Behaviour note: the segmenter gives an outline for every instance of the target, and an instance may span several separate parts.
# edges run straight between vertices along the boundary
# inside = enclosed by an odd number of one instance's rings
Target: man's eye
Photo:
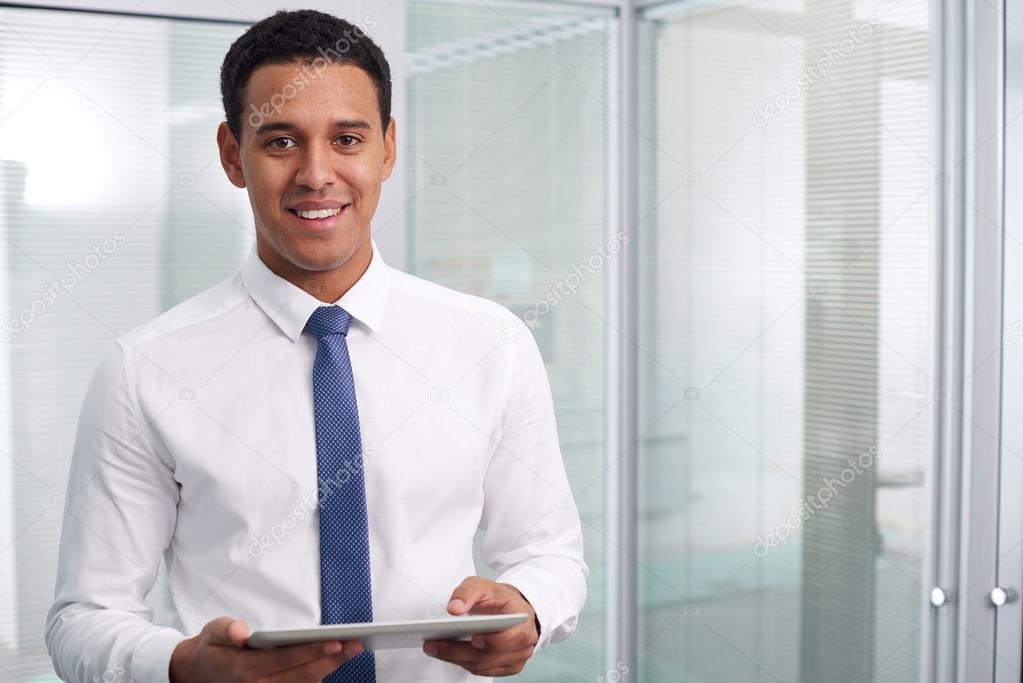
[[[342,146],[349,147],[355,146],[360,141],[357,137],[350,135],[343,135],[336,138],[340,141],[342,141]],[[347,140],[348,142],[344,142]]]
[[[277,137],[267,141],[266,146],[272,149],[278,150],[289,149],[294,142],[293,140],[287,137]]]

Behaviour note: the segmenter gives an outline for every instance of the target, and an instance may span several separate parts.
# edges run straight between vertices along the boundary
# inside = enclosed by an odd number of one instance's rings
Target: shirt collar
[[[261,260],[254,243],[241,269],[241,278],[249,294],[260,307],[292,341],[297,341],[312,313],[320,306],[327,305],[309,293],[277,275]],[[389,278],[388,267],[383,261],[376,243],[371,239],[372,255],[368,268],[356,283],[333,304],[343,307],[359,323],[375,334],[381,326],[388,292]]]

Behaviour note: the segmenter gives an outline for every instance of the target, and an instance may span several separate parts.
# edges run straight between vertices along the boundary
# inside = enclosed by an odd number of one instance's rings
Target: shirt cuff
[[[151,634],[143,636],[132,657],[132,680],[141,683],[169,683],[169,666],[171,657],[178,644],[188,637],[173,628],[159,628]]]
[[[532,606],[540,625],[540,632],[538,641],[534,647],[534,654],[547,646],[551,641],[552,632],[555,626],[547,601],[543,599],[543,583],[529,576],[529,572],[512,570],[496,579],[497,583],[506,583],[515,587]]]

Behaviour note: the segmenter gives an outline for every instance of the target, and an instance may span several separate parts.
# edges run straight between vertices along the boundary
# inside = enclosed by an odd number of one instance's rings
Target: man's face
[[[395,161],[395,126],[392,118],[386,136],[381,131],[380,113],[375,85],[365,71],[353,65],[331,64],[306,72],[304,87],[294,85],[304,63],[298,62],[262,65],[253,72],[244,91],[241,142],[236,142],[224,123],[218,132],[222,161],[232,183],[247,189],[254,216],[260,251],[283,268],[317,272],[338,269],[357,253],[368,253],[371,223],[379,198],[381,183],[389,177]]]

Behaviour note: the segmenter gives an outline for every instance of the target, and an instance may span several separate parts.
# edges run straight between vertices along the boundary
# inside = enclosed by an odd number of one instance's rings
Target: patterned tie
[[[373,621],[367,515],[360,429],[353,377],[346,336],[352,316],[339,306],[319,306],[310,317],[305,327],[319,339],[313,369],[313,387],[319,492],[320,554],[322,625]],[[324,680],[328,683],[375,683],[375,661],[373,652],[365,651],[339,668]]]

